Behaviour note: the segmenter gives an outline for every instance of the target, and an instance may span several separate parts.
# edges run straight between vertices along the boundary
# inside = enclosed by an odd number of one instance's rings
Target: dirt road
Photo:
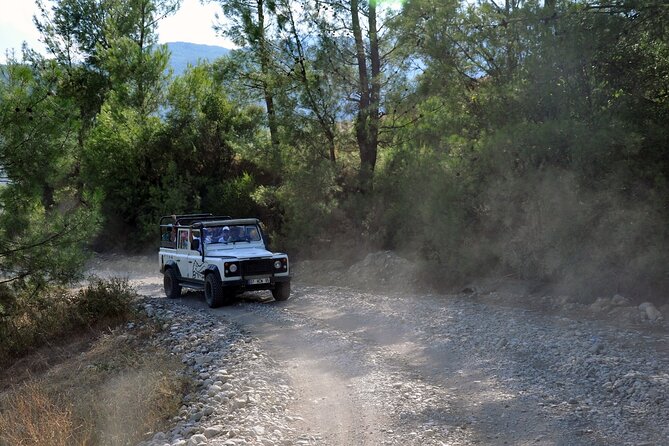
[[[477,444],[554,445],[669,444],[669,336],[662,332],[649,333],[612,327],[600,322],[570,319],[517,308],[495,306],[463,296],[363,293],[350,288],[307,285],[295,281],[291,300],[282,303],[272,302],[269,293],[248,293],[232,306],[207,311],[238,326],[250,336],[259,339],[265,351],[286,374],[297,398],[289,404],[291,412],[300,414],[295,428],[303,434],[304,444],[350,445],[407,444]],[[161,277],[149,265],[145,271],[137,270],[129,275],[143,294],[162,299]],[[200,309],[207,308],[201,293],[187,293],[174,304]]]

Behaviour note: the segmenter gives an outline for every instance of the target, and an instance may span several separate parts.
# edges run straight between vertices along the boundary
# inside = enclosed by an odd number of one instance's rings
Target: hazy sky
[[[228,40],[221,37],[217,37],[212,28],[215,13],[221,11],[220,6],[212,4],[201,5],[199,0],[182,0],[182,6],[176,14],[161,21],[158,31],[160,43],[181,41],[213,45],[224,46],[229,48],[234,46]],[[34,26],[32,18],[37,12],[34,0],[0,0],[0,63],[5,63],[7,50],[15,49],[19,58],[22,42],[26,41],[31,48],[44,52],[44,48],[39,42],[39,36]]]

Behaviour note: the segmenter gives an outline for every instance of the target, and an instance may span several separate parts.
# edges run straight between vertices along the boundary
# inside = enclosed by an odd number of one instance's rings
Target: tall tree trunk
[[[373,186],[373,175],[377,157],[379,117],[378,113],[380,89],[380,64],[376,24],[376,7],[374,2],[370,2],[369,9],[369,23],[370,55],[372,72],[371,87],[367,67],[367,60],[359,17],[358,0],[351,0],[352,29],[356,48],[356,56],[358,68],[359,102],[355,126],[357,143],[358,143],[361,162],[359,177],[361,192],[371,191]]]
[[[373,176],[377,159],[378,148],[379,116],[381,80],[379,47],[376,18],[376,1],[370,1],[368,14],[370,50],[371,74],[370,100],[368,118],[368,146],[367,163],[369,167],[370,175]],[[370,178],[370,189],[372,185],[372,178]]]
[[[271,82],[269,81],[270,73],[270,57],[265,36],[264,17],[264,0],[257,0],[258,28],[258,41],[260,56],[263,90],[270,133],[270,137],[272,149],[272,159],[275,163],[279,161],[279,145],[278,126]]]
[[[267,112],[269,129],[270,131],[270,137],[272,149],[272,153],[273,161],[278,161],[279,151],[279,147],[278,128],[274,103],[273,96],[270,88],[265,84],[263,88],[264,90],[264,98]]]
[[[506,0],[503,25],[505,30],[505,49],[506,55],[504,76],[506,77],[506,80],[510,80],[516,70],[518,63],[517,45],[518,43],[518,35],[514,27],[510,25],[512,20],[512,14],[517,10],[518,6],[517,0]]]
[[[148,8],[147,2],[143,1],[140,7],[140,11],[141,17],[139,27],[140,32],[138,41],[136,42],[138,46],[140,61],[143,65],[144,53],[145,37]],[[137,92],[137,106],[143,117],[147,116],[145,94],[144,76],[140,76],[138,79]]]

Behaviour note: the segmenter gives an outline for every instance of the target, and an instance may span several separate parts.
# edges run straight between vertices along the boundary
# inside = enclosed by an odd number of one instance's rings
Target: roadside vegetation
[[[87,286],[77,290],[60,287],[49,287],[43,291],[31,294],[24,291],[3,290],[3,317],[0,331],[0,445],[126,445],[135,444],[162,427],[177,412],[188,383],[183,373],[183,364],[161,348],[155,347],[151,341],[160,327],[142,318],[135,310],[136,293],[125,279],[114,278],[108,279],[90,278]]]
[[[58,345],[52,345],[22,357],[20,361],[5,370],[0,377],[0,445],[37,445],[54,446],[85,445],[134,445],[166,427],[182,403],[182,398],[189,384],[183,373],[183,364],[165,351],[153,346],[150,341],[157,327],[139,324],[141,328],[128,331],[121,328],[85,332]]]
[[[24,290],[13,291],[7,287],[3,288],[2,307],[3,313],[0,328],[0,365],[5,366],[13,359],[45,345],[53,343],[84,330],[112,328],[133,318],[133,298],[137,295],[125,279],[115,278],[106,280],[91,278],[89,285],[77,291],[73,291],[62,287],[50,287],[45,291],[30,293]]]

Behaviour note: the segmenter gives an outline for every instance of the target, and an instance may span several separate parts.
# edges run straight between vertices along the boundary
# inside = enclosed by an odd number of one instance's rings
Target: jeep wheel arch
[[[204,275],[214,274],[216,278],[220,281],[222,281],[222,276],[218,267],[215,265],[209,264],[203,272]]]

